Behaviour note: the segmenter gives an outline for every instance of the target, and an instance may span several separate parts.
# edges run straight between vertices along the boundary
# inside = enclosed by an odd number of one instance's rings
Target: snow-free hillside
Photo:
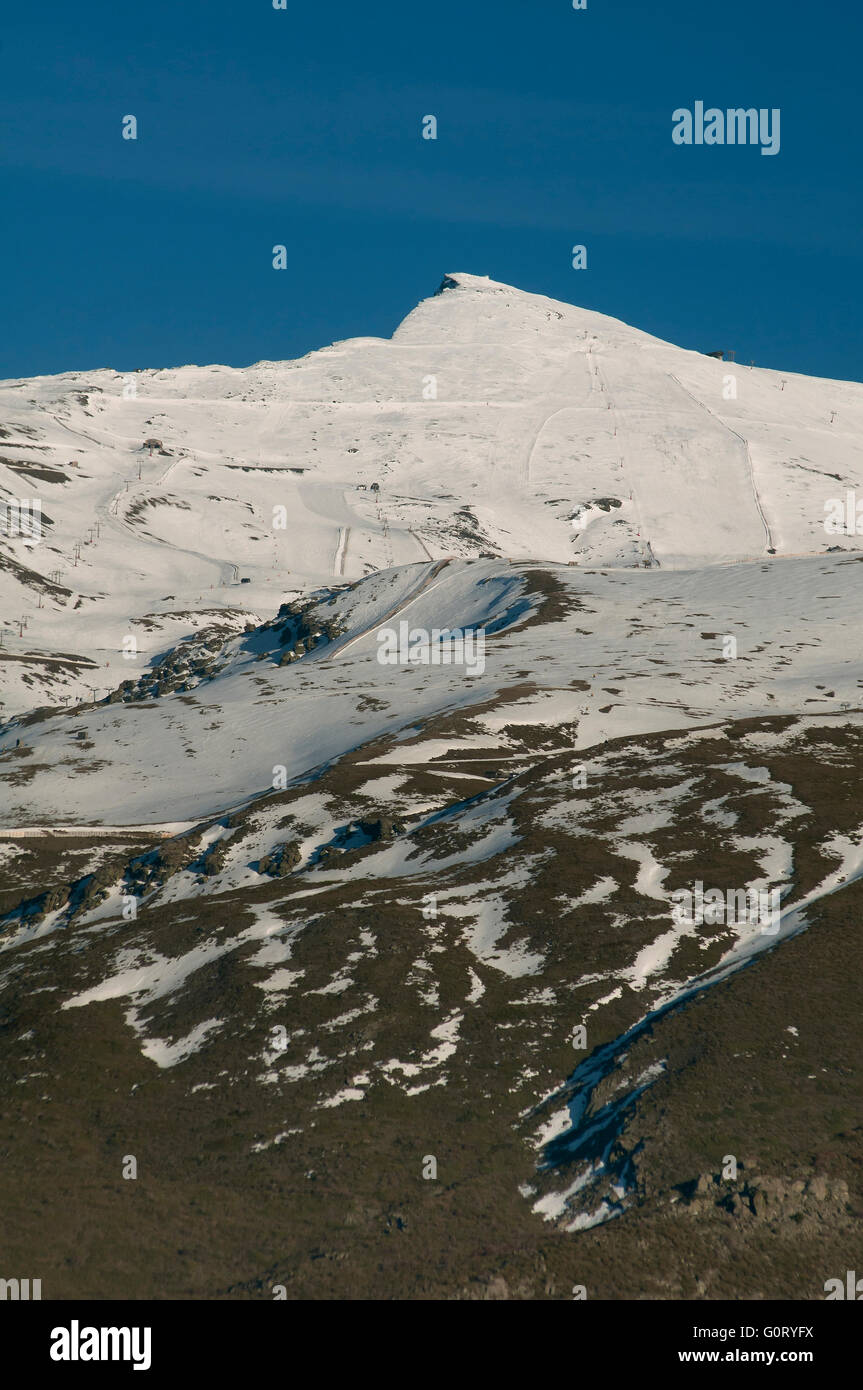
[[[337,343],[298,361],[138,371],[125,376],[107,369],[4,383],[0,388],[0,500],[39,497],[45,521],[44,541],[0,537],[2,713],[102,696],[194,632],[220,624],[234,631],[271,617],[285,597],[392,568],[455,556],[492,556],[608,567],[694,568],[768,556],[820,554],[831,545],[854,549],[856,538],[824,534],[824,503],[862,485],[857,440],[863,426],[863,387],[732,365],[672,346],[613,319],[477,277],[458,273],[408,315],[390,340],[364,338]]]

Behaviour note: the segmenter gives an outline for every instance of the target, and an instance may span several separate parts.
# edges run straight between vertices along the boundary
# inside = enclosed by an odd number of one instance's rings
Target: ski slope
[[[6,779],[8,825],[80,818],[84,824],[158,822],[215,813],[265,790],[274,764],[290,765],[292,777],[410,719],[495,697],[524,672],[555,690],[605,670],[622,696],[570,699],[561,718],[578,717],[582,743],[728,713],[775,713],[832,690],[831,710],[858,703],[856,538],[824,534],[824,501],[860,485],[855,434],[863,427],[863,387],[739,367],[675,347],[614,319],[461,273],[409,314],[391,338],[340,342],[295,362],[148,370],[124,378],[108,370],[4,383],[0,392],[0,484],[6,497],[36,494],[43,500],[44,539],[0,538],[3,643],[0,668],[5,717],[44,710],[20,753],[21,726],[8,726],[0,748],[19,751]],[[375,663],[375,631],[410,603],[410,620],[430,627],[513,624],[512,644],[491,643],[487,671],[473,682],[451,668],[404,673]],[[344,633],[332,647],[285,669],[262,629],[286,598],[337,593]],[[219,672],[198,688],[133,705],[103,703],[122,681],[140,680],[158,659],[195,635],[219,651]],[[566,610],[547,632],[523,622],[543,606],[527,598],[531,562],[552,567]],[[737,634],[741,659],[722,667],[721,638]],[[357,681],[373,692],[374,715],[354,709]]]
[[[676,347],[611,318],[461,273],[409,314],[390,340],[363,338],[335,344],[294,362],[262,362],[243,369],[195,366],[121,374],[105,369],[3,383],[0,387],[0,500],[39,497],[45,519],[44,540],[0,537],[4,713],[111,689],[129,674],[128,637],[133,636],[143,663],[224,612],[235,625],[268,615],[285,596],[415,561],[476,554],[620,567],[687,568],[825,551],[830,543],[853,549],[857,538],[824,536],[824,502],[861,486],[857,438],[863,426],[863,387],[726,364]]]

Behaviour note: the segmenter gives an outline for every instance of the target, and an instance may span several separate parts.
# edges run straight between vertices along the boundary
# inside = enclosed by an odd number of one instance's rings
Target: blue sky
[[[436,0],[430,5],[381,0],[289,0],[285,11],[264,0],[147,0],[139,5],[51,1],[10,12],[0,36],[5,330],[0,341],[0,377],[109,366],[117,368],[288,358],[346,336],[388,334],[447,271],[467,270],[608,313],[688,347],[736,349],[738,360],[826,376],[862,379],[859,93],[863,19],[849,0],[732,0],[705,6],[686,0],[589,0],[586,11],[573,11],[570,0]],[[772,158],[753,147],[680,147],[671,142],[672,111],[700,100],[716,107],[781,108],[781,150]],[[571,246],[587,245],[588,269],[571,269]],[[422,116],[437,115],[438,140],[421,139]],[[288,248],[289,270],[272,269],[272,246]],[[138,140],[121,139],[121,120],[137,116]]]

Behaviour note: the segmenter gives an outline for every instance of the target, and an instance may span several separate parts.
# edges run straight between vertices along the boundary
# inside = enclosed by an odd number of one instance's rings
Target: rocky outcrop
[[[301,856],[298,846],[292,842],[286,842],[274,846],[269,853],[260,860],[257,867],[259,873],[266,874],[272,877],[283,877],[292,872],[300,862]]]
[[[735,1219],[745,1221],[755,1219],[778,1223],[793,1221],[797,1224],[808,1218],[818,1222],[831,1212],[846,1207],[850,1198],[847,1181],[820,1175],[794,1179],[762,1174],[757,1163],[739,1163],[737,1179],[725,1179],[720,1174],[704,1173],[695,1180],[682,1186],[671,1200],[680,1213],[701,1218],[716,1209],[729,1213]]]
[[[391,839],[406,832],[404,825],[385,816],[374,819],[359,821],[357,827],[374,841]]]

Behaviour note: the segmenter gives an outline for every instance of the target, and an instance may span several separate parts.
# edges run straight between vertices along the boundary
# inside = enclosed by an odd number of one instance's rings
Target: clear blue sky
[[[569,0],[289,0],[285,11],[264,0],[144,0],[137,4],[50,0],[9,9],[0,35],[3,289],[2,377],[109,366],[119,368],[287,358],[352,335],[384,335],[451,270],[466,270],[600,310],[691,348],[736,348],[739,360],[826,376],[862,379],[860,103],[863,20],[853,0],[723,0],[591,0],[577,13]],[[781,108],[781,151],[773,158],[751,147],[677,147],[671,142],[671,112],[700,100],[709,105]],[[287,245],[291,269],[273,271],[271,247]],[[571,246],[588,246],[588,270],[571,269]],[[438,118],[438,141],[420,139],[421,117]],[[121,118],[138,119],[138,141],[121,139]]]

